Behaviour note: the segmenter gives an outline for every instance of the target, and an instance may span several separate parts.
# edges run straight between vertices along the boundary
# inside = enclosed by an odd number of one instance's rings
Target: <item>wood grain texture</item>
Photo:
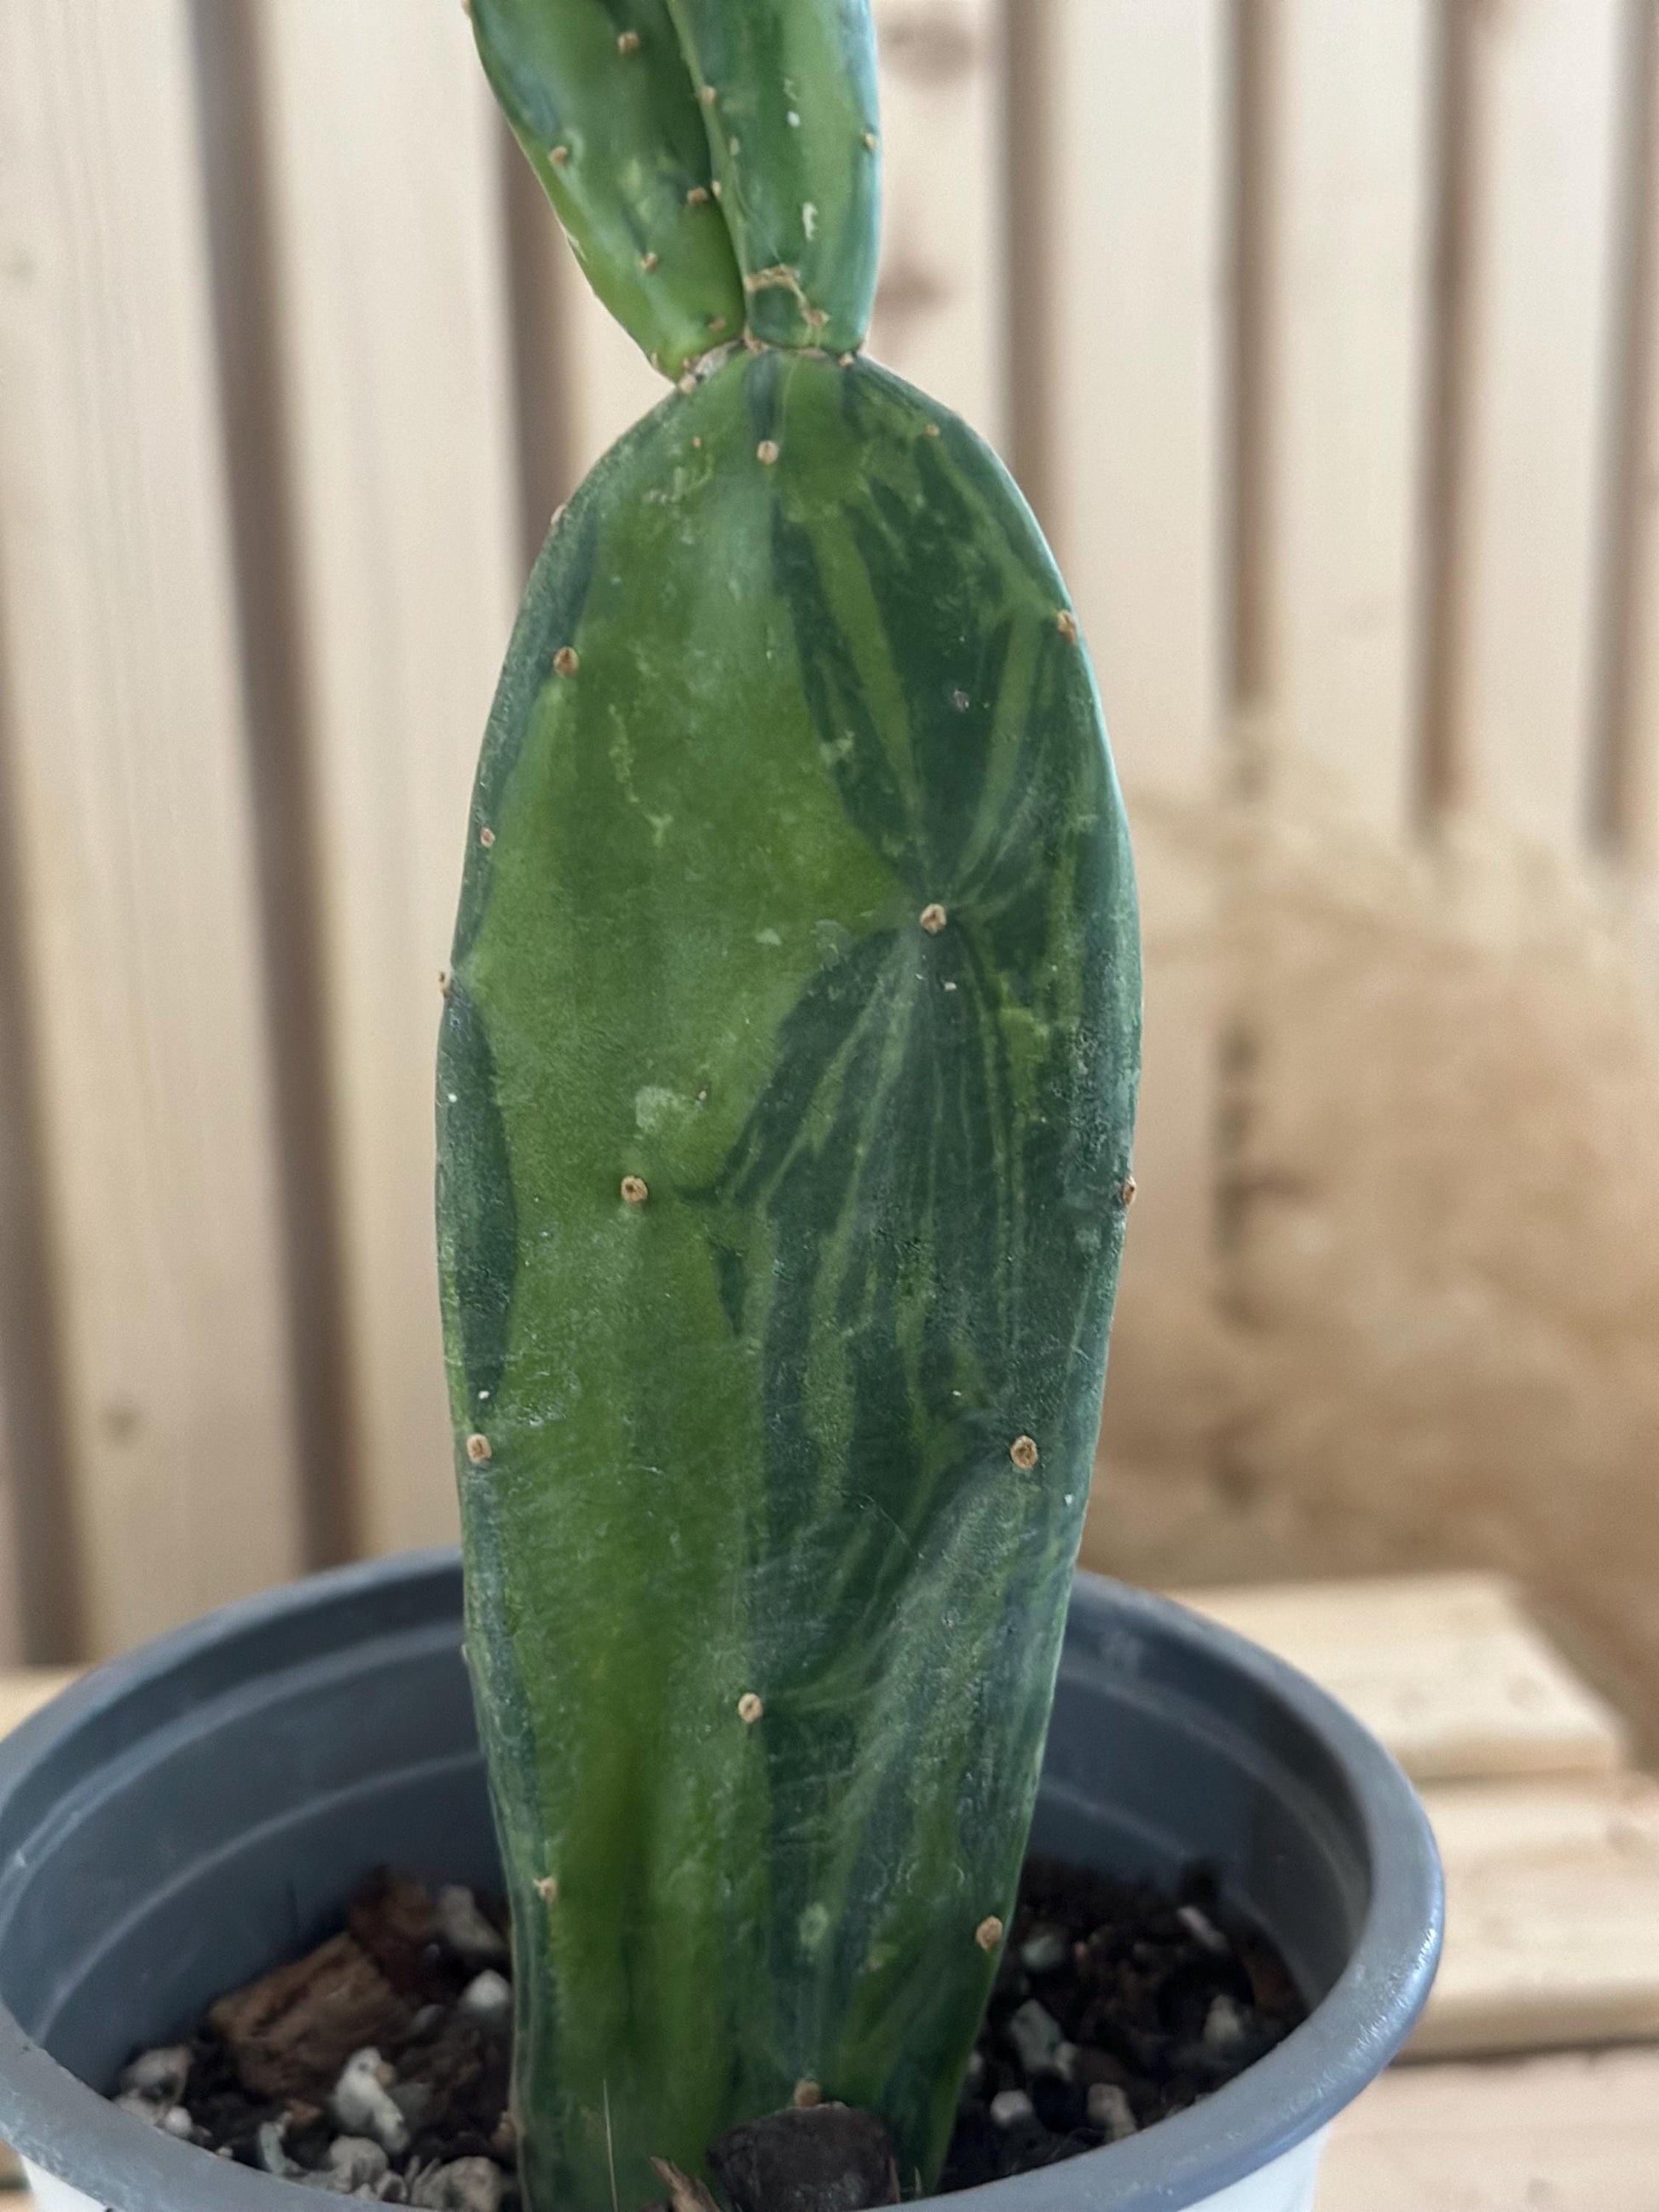
[[[1004,150],[1000,11],[996,0],[878,0],[875,7],[884,152],[882,260],[870,345],[872,355],[961,414],[995,446],[1005,442]]]
[[[96,0],[69,10],[4,0],[0,22],[0,574],[18,882],[29,926],[24,960],[37,1048],[36,1093],[59,1314],[70,1484],[88,1640],[106,1652],[298,1566],[296,1483],[253,854],[210,333],[188,25],[181,0]]]
[[[1266,270],[1272,343],[1266,400],[1273,415],[1265,584],[1268,695],[1279,738],[1318,764],[1341,801],[1388,832],[1402,833],[1413,809],[1417,665],[1417,569],[1425,343],[1429,301],[1429,0],[1282,0],[1273,50],[1274,144],[1264,210],[1275,234]]]
[[[1593,2054],[1570,2053],[1487,2065],[1458,2064],[1398,2069],[1383,2076],[1338,2121],[1326,2154],[1316,2200],[1317,2212],[1659,2212],[1659,2052],[1635,2050]]]
[[[1512,0],[1512,5],[1472,11],[1468,125],[1480,144],[1469,283],[1467,445],[1455,464],[1462,474],[1468,569],[1450,688],[1451,800],[1500,819],[1556,851],[1580,852],[1596,803],[1595,715],[1607,401],[1612,385],[1610,353],[1622,23],[1619,0]]]
[[[1623,1725],[1528,1619],[1516,1589],[1502,1577],[1471,1574],[1408,1577],[1179,1593],[1182,1602],[1274,1652],[1310,1676],[1370,1728],[1419,1783],[1482,1777],[1610,1772],[1622,1764],[1627,1749]]]
[[[1443,1786],[1425,1790],[1424,1800],[1442,1853],[1447,1881],[1447,1936],[1441,1969],[1426,2013],[1409,2047],[1412,2057],[1425,2057],[1659,2038],[1659,1784],[1642,1776],[1626,1775]]]
[[[514,603],[519,531],[509,412],[509,338],[496,127],[463,14],[443,0],[370,0],[343,11],[323,0],[287,0],[258,11],[274,235],[306,657],[303,687],[321,895],[320,933],[331,1060],[359,1545],[370,1552],[448,1537],[455,1519],[441,1360],[433,1224],[432,1059],[473,766]]]

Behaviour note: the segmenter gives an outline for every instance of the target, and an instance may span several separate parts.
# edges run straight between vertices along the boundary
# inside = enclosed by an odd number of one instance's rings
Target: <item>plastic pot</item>
[[[0,1746],[0,2132],[25,2158],[43,2212],[276,2212],[301,2203],[293,2185],[207,2155],[117,2110],[100,2095],[135,2049],[177,2039],[213,1997],[322,1939],[364,1875],[387,1861],[433,1877],[489,1885],[496,1862],[460,1644],[459,1566],[444,1552],[414,1554],[315,1577],[216,1613],[84,1678]],[[1267,2057],[1202,2105],[1115,2146],[953,2198],[962,2211],[1305,2212],[1324,2130],[1396,2051],[1425,2002],[1438,1950],[1442,1893],[1433,1844],[1414,1794],[1387,1753],[1325,1694],[1271,1656],[1165,1601],[1080,1575],[1073,1595],[1034,1838],[1038,1849],[1112,1871],[1170,1878],[1194,1857],[1217,1863],[1230,1900],[1274,1936],[1313,2008],[1309,2020]]]

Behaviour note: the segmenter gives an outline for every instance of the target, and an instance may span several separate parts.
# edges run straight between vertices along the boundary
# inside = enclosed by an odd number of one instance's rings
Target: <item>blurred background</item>
[[[1652,0],[880,0],[888,231],[872,351],[964,412],[1005,453],[1054,538],[1085,619],[1136,826],[1148,942],[1146,1092],[1089,1561],[1161,1584],[1474,1565],[1522,1575],[1589,1668],[1659,1735],[1659,53]],[[554,504],[661,386],[592,302],[490,104],[455,0],[0,0],[0,1660],[99,1655],[312,1564],[450,1537],[454,1524],[430,1228],[432,1048],[472,763],[520,585]]]

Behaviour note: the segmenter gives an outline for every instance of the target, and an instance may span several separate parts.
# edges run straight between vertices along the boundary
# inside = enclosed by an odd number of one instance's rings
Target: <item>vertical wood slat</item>
[[[1008,36],[1023,38],[1028,15],[1047,11],[1047,142],[1014,149],[1012,161],[1048,164],[1048,239],[1033,244],[1050,270],[1042,340],[1049,370],[1046,390],[1021,393],[1020,405],[1046,412],[1050,456],[1043,514],[1090,635],[1120,767],[1130,785],[1193,791],[1210,787],[1220,700],[1219,471],[1222,455],[1222,185],[1225,36],[1218,0],[1176,0],[1150,9],[1133,0],[1014,0]]]
[[[351,1494],[333,1170],[332,1091],[322,1028],[315,836],[308,791],[294,520],[285,463],[289,446],[272,269],[269,175],[255,16],[265,0],[192,0],[223,436],[230,465],[230,505],[273,1046],[272,1097],[283,1162],[282,1217],[288,1267],[288,1311],[296,1370],[305,1556],[313,1566],[337,1563],[352,1553]]]
[[[1466,684],[1463,647],[1474,584],[1473,489],[1465,462],[1475,402],[1474,381],[1478,356],[1474,271],[1484,263],[1489,98],[1476,0],[1442,0],[1433,40],[1431,191],[1435,208],[1431,276],[1433,316],[1428,337],[1425,395],[1423,501],[1418,597],[1422,642],[1419,694],[1417,785],[1419,823],[1435,823],[1463,803],[1468,784],[1464,722]]]
[[[1416,586],[1428,305],[1431,6],[1438,0],[1278,0],[1267,219],[1274,232],[1266,303],[1273,335],[1266,398],[1275,419],[1266,463],[1273,474],[1267,545],[1257,549],[1265,579],[1267,705],[1278,738],[1325,770],[1338,799],[1386,833],[1403,835],[1415,809],[1418,633]]]
[[[1006,437],[1003,254],[1004,179],[1001,23],[996,0],[878,0],[876,8],[884,165],[881,273],[870,341],[872,355],[961,414],[994,445]]]
[[[297,1568],[299,1516],[252,831],[213,364],[188,23],[183,0],[84,0],[72,9],[0,0],[0,581],[11,775],[49,1226],[55,1251],[73,1510],[88,1644],[104,1652]]]
[[[1659,9],[1653,0],[1632,0],[1626,67],[1625,198],[1619,271],[1621,281],[1621,357],[1615,386],[1620,420],[1608,450],[1611,507],[1601,707],[1601,790],[1596,829],[1605,854],[1626,872],[1651,908],[1659,864]]]
[[[1502,9],[1469,8],[1466,129],[1481,161],[1469,184],[1480,203],[1469,219],[1474,247],[1458,276],[1466,288],[1465,448],[1451,460],[1461,474],[1467,572],[1454,613],[1443,738],[1446,795],[1571,857],[1583,852],[1596,807],[1596,654],[1601,627],[1599,536],[1605,526],[1603,452],[1610,375],[1623,19],[1622,0],[1513,0]]]
[[[1045,164],[1042,186],[1023,185],[1020,201],[1040,229],[1012,241],[1018,282],[1042,272],[1016,359],[1045,374],[1039,388],[1023,377],[1016,392],[1015,450],[1037,460],[1039,505],[1084,621],[1137,835],[1147,963],[1144,1084],[1135,1159],[1139,1195],[1132,1215],[1107,1411],[1108,1446],[1133,1455],[1150,1440],[1127,1431],[1113,1408],[1183,1406],[1201,1424],[1204,1379],[1182,1369],[1212,1291],[1218,1006],[1206,950],[1214,884],[1206,854],[1185,839],[1180,819],[1200,809],[1217,787],[1225,611],[1222,573],[1226,14],[1217,0],[1012,0],[1006,36],[1031,48],[1013,59],[1020,140],[1010,147],[1011,173]],[[1023,86],[1020,73],[1036,63],[1042,79]]]
[[[32,1025],[21,960],[14,823],[4,724],[5,680],[0,666],[0,1035],[6,1042],[0,1057],[0,1665],[73,1652],[80,1641],[61,1509],[64,1486],[55,1341],[46,1289],[48,1247],[40,1212],[38,1132],[30,1085]],[[42,1505],[54,1516],[43,1530],[38,1524]]]
[[[302,678],[321,888],[321,930],[331,1072],[359,1546],[371,1551],[445,1539],[454,1527],[453,1484],[441,1358],[433,1219],[433,1054],[473,769],[516,594],[520,534],[509,413],[510,344],[496,125],[461,10],[445,0],[283,0],[258,12],[306,662]]]

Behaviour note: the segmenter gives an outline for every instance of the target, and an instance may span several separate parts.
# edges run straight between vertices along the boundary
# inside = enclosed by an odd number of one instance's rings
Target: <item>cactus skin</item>
[[[889,2120],[907,2187],[933,2182],[996,1956],[975,1931],[1012,1907],[1090,1476],[1126,1192],[1139,1048],[1139,960],[1128,847],[1091,671],[1041,534],[994,455],[950,413],[869,364],[741,352],[644,420],[602,459],[556,524],[526,591],[480,763],[440,1058],[440,1244],[467,1569],[469,1647],[515,1926],[516,2102],[531,2212],[606,2212],[661,2197],[653,2154],[693,2171],[725,2128],[784,2104],[802,2077]]]
[[[721,206],[743,275],[750,328],[766,343],[791,349],[820,346],[836,353],[856,349],[865,337],[876,286],[879,215],[879,148],[874,51],[866,0],[834,0],[803,7],[795,0],[667,0],[700,95]]]
[[[487,75],[520,143],[551,201],[596,293],[664,374],[676,377],[689,362],[738,335],[744,327],[744,298],[727,228],[716,204],[704,119],[664,0],[631,0],[621,9],[598,0],[469,0],[475,35]]]

